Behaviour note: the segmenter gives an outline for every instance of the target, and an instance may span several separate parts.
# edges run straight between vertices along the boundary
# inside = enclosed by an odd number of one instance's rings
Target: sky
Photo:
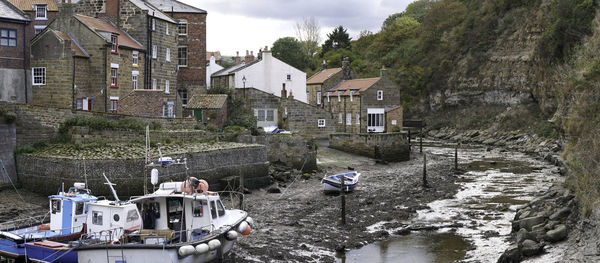
[[[315,17],[321,27],[321,44],[326,39],[326,35],[336,27],[340,25],[347,29],[351,38],[356,39],[361,30],[368,30],[372,32],[378,32],[383,22],[389,15],[404,11],[407,5],[416,0],[179,0],[207,11],[207,51],[220,51],[222,55],[235,55],[236,51],[240,51],[240,57],[245,55],[246,50],[252,50],[256,54],[260,48],[267,46],[271,47],[274,41],[282,37],[295,37],[295,24],[304,18]]]

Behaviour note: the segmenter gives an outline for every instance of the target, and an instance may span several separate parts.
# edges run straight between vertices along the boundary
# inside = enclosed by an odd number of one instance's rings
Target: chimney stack
[[[234,65],[239,65],[241,63],[241,59],[239,55],[239,51],[236,51],[236,55],[234,59]]]
[[[244,61],[246,64],[251,62],[255,60],[253,53],[253,51],[250,51],[250,54],[248,50],[246,50],[246,56],[244,57]]]
[[[347,57],[345,57],[342,62],[342,80],[350,80],[352,79],[352,75],[351,70],[349,64],[350,66],[349,58]]]
[[[323,60],[323,61],[322,65],[321,70],[326,70],[328,66],[326,60]]]
[[[382,65],[382,67],[380,71],[380,77],[383,78],[387,78],[387,68],[386,70],[385,65]]]
[[[287,94],[285,86],[285,83],[282,83],[281,98],[285,99]]]
[[[290,90],[289,94],[288,99],[293,99],[294,98],[293,95],[292,91]]]

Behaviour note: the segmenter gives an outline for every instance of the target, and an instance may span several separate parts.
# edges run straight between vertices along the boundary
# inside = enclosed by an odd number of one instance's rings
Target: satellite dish
[[[155,168],[151,170],[151,183],[154,185],[158,184],[158,170]]]

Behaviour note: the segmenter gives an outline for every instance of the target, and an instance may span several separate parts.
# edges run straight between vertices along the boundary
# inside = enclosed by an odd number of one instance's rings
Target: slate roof
[[[75,52],[75,56],[82,57],[90,57],[89,55],[77,41],[69,35],[55,30],[49,29],[53,32],[59,37],[64,40],[68,40],[71,41],[71,49]]]
[[[164,13],[157,7],[147,1],[137,0],[128,0],[132,3],[137,6],[141,9],[148,12],[148,15],[152,16],[159,19],[167,21],[173,23],[178,23],[175,21],[170,17]]]
[[[118,113],[122,114],[138,116],[151,116],[158,117],[162,116],[163,104],[163,90],[137,89],[132,91],[127,95],[119,100],[118,109]]]
[[[57,2],[56,0],[9,0],[12,4],[18,8],[23,11],[33,11],[33,5],[39,4],[43,4],[47,5],[48,12],[49,11],[58,11],[58,7]]]
[[[118,41],[119,46],[125,46],[136,49],[143,50],[144,48],[139,42],[134,39],[127,33],[119,29],[113,24],[109,22],[99,19],[79,14],[73,16],[82,23],[91,29],[99,33],[104,32],[119,34]],[[110,43],[110,36],[105,36],[101,34],[106,40],[106,41]]]
[[[171,12],[171,11],[179,13],[200,13],[204,14],[208,13],[206,11],[187,4],[174,0],[148,0],[151,4],[157,7],[164,12]]]
[[[29,22],[30,20],[28,16],[27,16],[22,12],[15,6],[9,2],[5,0],[0,0],[0,20],[9,20],[22,23],[23,22]]]
[[[221,109],[225,105],[228,95],[224,94],[197,94],[190,98],[186,107],[186,108],[191,109]]]
[[[211,76],[225,76],[231,74],[232,74],[241,70],[248,67],[261,61],[262,60],[254,60],[254,61],[247,63],[243,63],[227,68],[223,69],[212,74]]]
[[[330,96],[337,96],[339,92],[340,96],[349,96],[351,91],[355,91],[354,95],[360,95],[360,92],[364,91],[372,86],[381,79],[378,76],[377,78],[370,78],[360,79],[346,80],[342,82],[332,90],[329,91],[331,92]]]
[[[307,85],[314,84],[321,84],[335,74],[343,70],[341,69],[343,68],[333,68],[329,69],[326,69],[319,72],[310,77],[306,82]]]

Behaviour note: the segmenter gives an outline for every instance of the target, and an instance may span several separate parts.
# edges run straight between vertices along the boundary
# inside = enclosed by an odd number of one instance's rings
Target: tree
[[[321,28],[318,22],[313,16],[309,18],[305,18],[301,21],[296,22],[295,29],[297,38],[303,46],[304,50],[308,57],[313,57],[317,54],[319,47],[319,43],[321,40],[320,36],[320,32]]]
[[[344,27],[340,25],[340,26],[334,29],[331,33],[327,34],[328,38],[322,46],[321,53],[321,58],[328,52],[332,50],[343,49],[350,49],[350,43],[351,39],[347,31]]]
[[[296,39],[292,37],[283,37],[285,38],[280,38],[273,43],[272,52],[273,56],[294,67],[301,70],[305,70],[308,65],[308,59],[307,55],[304,51],[302,44]]]

